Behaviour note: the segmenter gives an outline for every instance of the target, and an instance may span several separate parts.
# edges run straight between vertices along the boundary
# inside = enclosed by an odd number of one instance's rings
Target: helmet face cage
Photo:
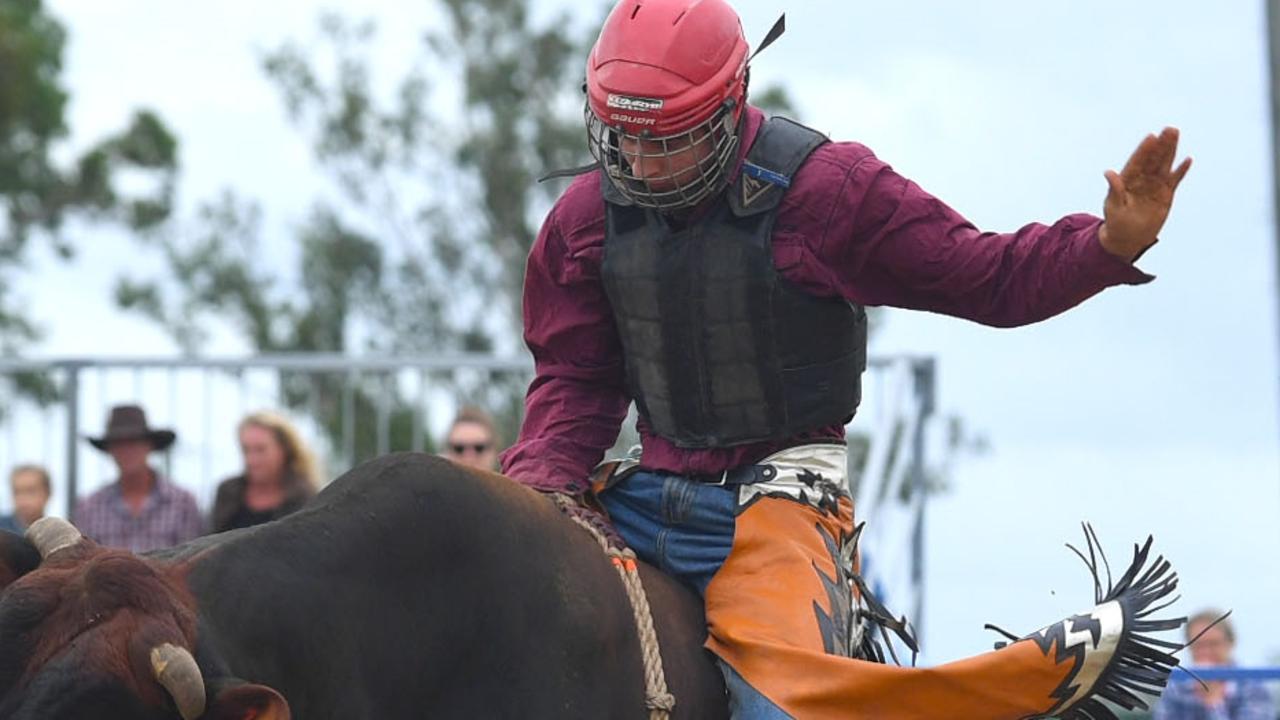
[[[622,127],[609,126],[587,106],[585,115],[590,151],[617,190],[636,206],[665,211],[694,207],[723,188],[727,181],[730,164],[736,157],[739,140],[736,125],[736,114],[731,100],[702,122],[680,133],[660,137],[626,132]],[[636,166],[643,166],[645,173],[636,172]]]

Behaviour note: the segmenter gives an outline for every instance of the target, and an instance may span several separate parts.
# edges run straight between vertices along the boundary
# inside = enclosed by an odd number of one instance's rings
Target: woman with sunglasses
[[[455,462],[465,466],[488,471],[496,471],[498,456],[497,437],[495,425],[490,415],[474,405],[461,408],[451,424],[445,438],[442,455]]]

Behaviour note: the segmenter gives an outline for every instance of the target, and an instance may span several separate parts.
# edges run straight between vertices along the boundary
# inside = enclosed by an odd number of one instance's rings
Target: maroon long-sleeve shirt
[[[1098,240],[1099,217],[1083,214],[1068,215],[1050,226],[1032,224],[1007,234],[981,232],[954,210],[898,174],[860,143],[832,142],[817,149],[795,175],[780,208],[773,236],[773,260],[783,276],[819,296],[838,296],[865,306],[888,306],[933,311],[1003,328],[1029,324],[1063,312],[1111,285],[1146,283],[1153,278],[1103,249]],[[549,212],[528,259],[524,292],[525,340],[535,359],[535,376],[526,399],[526,415],[519,439],[502,457],[503,472],[524,483],[545,490],[578,491],[585,487],[588,474],[614,441],[631,399],[625,384],[624,360],[611,309],[601,281],[605,211],[598,170],[575,180]],[[779,441],[710,449],[686,449],[652,433],[641,418],[642,466],[680,473],[720,473],[806,440],[844,438],[844,427],[833,426]],[[762,123],[763,113],[748,107],[742,146],[745,155]]]

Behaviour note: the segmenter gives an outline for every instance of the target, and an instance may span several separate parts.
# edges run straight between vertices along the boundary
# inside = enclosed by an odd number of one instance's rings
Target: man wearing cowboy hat
[[[123,548],[138,552],[175,545],[197,537],[203,532],[203,522],[194,496],[154,470],[148,463],[150,452],[166,450],[177,439],[172,429],[151,429],[141,406],[123,405],[110,409],[105,433],[100,437],[86,437],[90,444],[111,456],[120,474],[116,480],[77,503],[74,521],[82,532],[102,545]]]

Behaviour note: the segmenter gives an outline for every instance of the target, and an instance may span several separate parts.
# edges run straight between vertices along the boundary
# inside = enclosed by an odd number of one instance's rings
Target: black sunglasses
[[[449,448],[454,454],[461,455],[465,453],[468,449],[478,454],[487,451],[490,447],[490,443],[477,443],[469,444],[449,443]]]

